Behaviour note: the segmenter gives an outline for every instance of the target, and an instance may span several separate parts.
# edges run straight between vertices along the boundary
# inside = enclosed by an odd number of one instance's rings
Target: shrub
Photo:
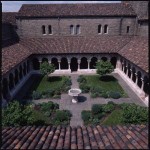
[[[46,98],[50,98],[54,96],[54,94],[55,90],[53,89],[47,89],[44,94],[48,97]]]
[[[115,108],[115,105],[110,103],[106,104],[104,104],[103,107],[102,107],[104,112],[108,113],[112,112]]]
[[[41,111],[45,112],[53,110],[55,107],[54,103],[50,101],[49,102],[45,103],[47,102],[44,102],[40,104],[41,108]]]
[[[45,113],[44,111],[44,115],[47,117],[50,117],[52,112],[51,111],[47,111]]]
[[[33,91],[32,96],[33,99],[36,100],[41,98],[42,96],[42,94],[41,93],[37,91]]]
[[[103,92],[104,90],[100,87],[91,87],[90,90],[91,93],[99,93],[99,94]]]
[[[82,91],[84,93],[88,93],[90,91],[90,87],[87,85],[83,83],[82,82],[79,86],[79,87]]]
[[[53,98],[56,99],[60,99],[62,97],[59,95],[54,95]]]
[[[102,110],[102,105],[94,104],[92,107],[92,114],[95,115],[101,113],[102,113],[103,109]]]
[[[59,104],[55,103],[53,103],[54,105],[54,110],[59,109]]]
[[[107,92],[103,92],[99,95],[104,98],[108,98],[108,93]]]
[[[89,111],[84,110],[81,112],[81,116],[84,122],[88,122],[90,120],[91,116],[91,112]]]
[[[116,99],[120,98],[121,96],[120,92],[111,91],[110,93],[109,91],[109,97]]]
[[[100,60],[102,61],[98,61],[96,64],[96,67],[97,71],[96,69],[97,74],[101,75],[102,76],[112,72],[114,69],[113,64],[112,66],[111,62],[107,61]]]
[[[148,109],[134,104],[123,104],[122,107],[123,113],[122,111],[122,116],[121,118],[124,123],[129,123],[136,124],[147,123],[148,121]]]
[[[91,97],[94,98],[98,97],[100,95],[97,93],[91,93]]]
[[[54,120],[55,120],[60,123],[64,121],[68,121],[70,117],[69,118],[68,113],[62,110],[57,110],[55,114]]]
[[[86,78],[82,75],[80,75],[77,80],[79,83],[86,83],[87,82]]]
[[[72,85],[71,79],[69,77],[63,76],[63,85],[68,86]]]
[[[12,103],[11,101],[5,109],[2,109],[2,125],[5,126],[18,126],[29,125],[33,124],[34,121],[33,110],[31,106],[31,105],[24,106],[20,105],[18,101],[13,101]]]

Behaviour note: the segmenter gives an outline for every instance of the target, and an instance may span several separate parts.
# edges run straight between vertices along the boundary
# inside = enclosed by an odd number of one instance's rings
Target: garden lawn
[[[46,91],[48,89],[56,89],[61,87],[63,83],[63,77],[56,76],[50,77],[49,76],[48,81],[46,76],[45,75],[40,82],[36,90],[37,91],[41,92],[42,91]]]
[[[101,87],[107,91],[115,91],[115,92],[117,91],[123,94],[123,97],[128,97],[127,95],[119,84],[117,80],[117,79],[110,75],[109,76],[107,75],[105,79],[99,77],[101,76],[98,75],[92,75],[88,76],[84,76],[87,80],[87,85],[91,87]]]
[[[114,110],[111,114],[108,115],[106,119],[102,122],[102,125],[114,125],[123,124],[121,121],[121,116],[122,110],[118,109]]]

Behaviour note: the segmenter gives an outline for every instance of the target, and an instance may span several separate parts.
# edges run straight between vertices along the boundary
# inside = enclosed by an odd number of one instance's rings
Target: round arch
[[[24,77],[26,74],[26,69],[27,71],[26,67],[27,69],[26,64],[24,61],[23,67],[23,71]]]
[[[88,64],[87,59],[86,57],[83,57],[81,58],[80,69],[87,69],[88,68]]]
[[[132,80],[135,84],[136,80],[136,77],[135,72],[136,74],[136,70],[133,66],[132,71],[132,75],[133,73]]]
[[[55,69],[59,69],[59,66],[58,59],[54,57],[54,58],[51,59],[51,65],[52,63],[55,67]]]
[[[100,59],[104,61],[104,62],[107,61],[107,57],[103,57]]]
[[[148,96],[149,92],[149,80],[147,76],[144,76],[144,88],[143,89],[144,91]]]
[[[40,68],[40,64],[38,59],[37,58],[33,58],[32,61],[33,69],[35,70],[39,70]]]
[[[9,88],[11,91],[14,87],[14,78],[12,73],[10,73],[9,76]]]
[[[126,65],[127,65],[126,61],[124,61],[124,72],[126,75],[127,69]]]
[[[4,78],[2,82],[3,87],[2,90],[3,94],[3,98],[7,100],[8,92],[8,82],[6,78]]]
[[[131,70],[131,66],[132,65],[128,64],[128,69],[127,67],[128,71],[128,75],[129,79],[131,76],[131,72],[130,68]]]
[[[71,59],[70,67],[72,73],[72,71],[77,71],[78,69],[78,65],[77,58],[74,57],[72,58]]]
[[[90,69],[95,69],[96,63],[98,60],[96,57],[92,57],[90,63]]]
[[[116,57],[112,57],[110,61],[114,68],[115,69],[116,68],[117,58]]]
[[[61,59],[61,64],[60,62],[61,69],[68,69],[68,62],[67,58],[63,57]]]
[[[19,75],[20,81],[22,79],[23,75],[22,66],[20,66],[19,69]]]
[[[137,73],[138,80],[137,85],[141,88],[142,83],[141,78],[141,72],[139,70]]]
[[[15,71],[15,85],[18,83],[19,79],[19,74],[17,68]]]
[[[42,62],[48,62],[48,59],[46,58],[42,58]]]

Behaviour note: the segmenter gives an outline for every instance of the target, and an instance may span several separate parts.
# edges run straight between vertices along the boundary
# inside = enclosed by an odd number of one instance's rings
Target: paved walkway
[[[117,73],[113,73],[112,75],[113,75],[117,78],[119,83],[127,94],[128,94],[129,98],[110,99],[100,98],[91,98],[89,94],[81,94],[79,97],[79,102],[75,104],[71,102],[71,97],[67,94],[62,94],[61,96],[61,100],[56,99],[52,99],[50,100],[46,99],[34,100],[35,103],[38,103],[52,101],[59,104],[59,106],[61,110],[66,110],[64,109],[71,111],[72,115],[71,121],[70,122],[70,126],[82,126],[83,124],[83,122],[81,118],[81,114],[82,110],[91,110],[91,106],[94,104],[106,104],[110,101],[112,101],[115,103],[135,103],[142,106],[146,106],[140,99],[132,90],[125,82]],[[72,84],[71,88],[79,88],[79,85],[77,81],[79,75],[77,74],[71,74]]]

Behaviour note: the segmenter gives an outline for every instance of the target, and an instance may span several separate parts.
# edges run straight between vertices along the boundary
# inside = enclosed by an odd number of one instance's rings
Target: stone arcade
[[[107,60],[111,62],[115,68],[115,72],[118,73],[143,101],[148,105],[148,91],[149,87],[148,64],[148,1],[140,1],[136,2],[132,1],[128,2],[124,1],[120,3],[102,4],[69,4],[65,5],[61,4],[55,4],[35,5],[37,4],[22,5],[18,13],[2,13],[2,93],[3,103],[9,102],[15,95],[21,87],[33,73],[39,73],[39,67],[41,62],[46,61],[55,65],[56,69],[55,73],[67,73],[69,74],[75,72],[89,73],[95,72],[95,65],[97,61],[102,60],[106,61]]]

